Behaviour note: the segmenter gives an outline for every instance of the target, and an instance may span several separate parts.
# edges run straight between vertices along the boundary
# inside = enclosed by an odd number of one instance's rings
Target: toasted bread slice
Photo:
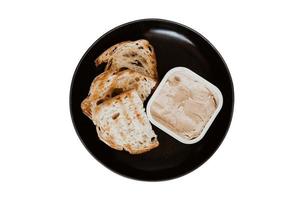
[[[128,69],[123,71],[118,72],[114,72],[110,70],[103,73],[97,76],[93,81],[90,88],[89,96],[82,102],[81,107],[84,113],[90,118],[93,117],[91,111],[93,104],[100,104],[106,100],[111,98],[121,93],[135,88],[139,96],[143,102],[147,98],[156,84],[155,80],[147,76],[145,76],[133,70]]]
[[[105,96],[105,95],[108,91],[110,88],[111,84],[116,77],[116,73],[118,72],[110,71],[106,71],[95,77],[90,87],[89,93],[87,97],[82,101],[81,106],[83,113],[91,119],[91,114],[92,116],[91,109],[91,99],[95,99],[100,96]]]
[[[116,44],[109,48],[100,55],[95,61],[96,67],[103,63],[107,63],[105,69],[106,70],[110,70],[110,69],[118,71],[124,69],[131,69],[140,73],[146,76],[148,76],[156,80],[157,80],[157,67],[156,58],[155,54],[154,49],[147,40],[142,39],[135,41],[127,41]]]
[[[153,130],[144,110],[142,102],[136,90],[130,90],[103,102],[102,104],[98,105],[93,109],[92,118],[93,122],[96,126],[99,139],[112,148],[119,150],[125,150],[132,154],[138,154],[143,153],[152,149],[158,146],[159,144],[157,137]]]

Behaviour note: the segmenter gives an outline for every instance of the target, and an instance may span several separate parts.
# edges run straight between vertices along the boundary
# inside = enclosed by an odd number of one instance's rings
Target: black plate
[[[228,69],[224,61],[221,56],[213,46],[200,34],[193,30],[183,25],[170,21],[158,19],[143,19],[122,25],[108,32],[98,39],[86,52],[76,68],[73,78],[70,91],[70,111],[74,126],[79,137],[86,148],[97,160],[115,172],[128,177],[141,180],[164,180],[174,178],[185,174],[197,168],[212,156],[223,140],[230,125],[233,112],[234,93],[232,80]],[[153,125],[153,128],[158,137],[160,143],[159,147],[140,155],[131,155],[124,151],[118,151],[110,148],[98,139],[93,123],[82,112],[80,106],[81,101],[87,96],[90,85],[94,77],[103,72],[103,67],[97,69],[94,65],[94,61],[97,56],[109,47],[117,43],[127,40],[136,40],[138,39],[147,39],[154,47],[157,58],[159,79],[162,79],[166,72],[176,66],[185,66],[198,74],[219,88],[222,93],[224,101],[223,106],[217,117],[202,140],[195,144],[189,145],[181,143],[159,129]]]

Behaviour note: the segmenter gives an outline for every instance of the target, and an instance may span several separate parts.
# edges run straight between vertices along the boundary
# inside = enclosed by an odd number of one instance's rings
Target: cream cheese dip
[[[198,75],[186,68],[180,67],[176,67],[169,71],[165,76],[149,101],[147,108],[147,113],[149,118],[152,123],[180,141],[184,143],[193,143],[199,141],[204,135],[206,131],[204,132],[205,128],[208,129],[207,125],[210,125],[221,108],[222,104],[222,96],[219,90],[214,86]]]

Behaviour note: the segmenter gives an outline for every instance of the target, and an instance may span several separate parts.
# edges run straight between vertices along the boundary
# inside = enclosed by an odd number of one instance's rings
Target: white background
[[[300,8],[295,1],[218,1],[195,2],[183,1],[118,1],[44,1],[1,1],[0,6],[0,128],[0,199],[161,199],[293,199],[300,199],[300,105],[300,76]],[[71,122],[69,111],[69,91],[72,75],[80,59],[89,46],[100,36],[109,30],[125,22],[148,17],[164,18],[182,23],[202,33],[222,54],[231,72],[235,88],[235,108],[233,120],[227,136],[221,146],[211,159],[195,171],[183,177],[174,180],[161,182],[144,182],[127,179],[112,172],[98,163],[85,149],[78,138]]]

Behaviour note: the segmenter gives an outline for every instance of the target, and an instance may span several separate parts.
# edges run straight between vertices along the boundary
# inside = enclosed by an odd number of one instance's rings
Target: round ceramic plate
[[[115,28],[102,36],[89,48],[80,61],[74,73],[70,91],[70,109],[71,115],[75,129],[79,137],[86,148],[98,161],[113,171],[130,178],[142,180],[163,180],[170,179],[181,176],[190,172],[200,166],[212,156],[222,142],[229,128],[233,112],[234,97],[233,84],[229,71],[224,61],[221,56],[213,46],[202,35],[191,29],[183,25],[170,21],[158,19],[145,19],[127,23]],[[153,130],[157,134],[160,146],[146,153],[136,155],[132,155],[125,151],[114,150],[99,140],[94,125],[91,120],[82,113],[80,105],[83,99],[87,96],[91,82],[98,75],[103,72],[104,67],[95,68],[94,61],[104,50],[117,43],[128,40],[137,40],[139,39],[146,39],[153,45],[156,55],[159,80],[171,69],[177,66],[185,66],[219,88],[223,96],[223,106],[204,137],[198,142],[194,144],[183,144],[156,127],[152,124]],[[146,107],[147,101],[143,105]]]

